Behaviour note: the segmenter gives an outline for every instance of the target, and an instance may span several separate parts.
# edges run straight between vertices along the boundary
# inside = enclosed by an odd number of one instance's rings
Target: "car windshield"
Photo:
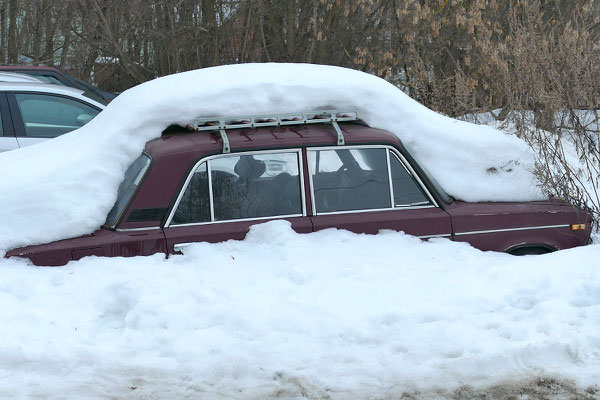
[[[124,179],[118,189],[117,199],[113,207],[109,213],[104,226],[114,227],[130,200],[146,172],[151,161],[150,157],[143,153],[139,158],[134,161],[125,173]]]

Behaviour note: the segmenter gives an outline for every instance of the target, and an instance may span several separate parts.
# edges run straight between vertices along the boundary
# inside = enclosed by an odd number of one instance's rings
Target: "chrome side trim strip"
[[[160,227],[158,226],[154,226],[156,227],[150,227],[130,228],[119,228],[115,230],[118,232],[128,232],[143,231],[156,230],[160,230]]]
[[[434,234],[430,235],[416,236],[420,239],[438,238],[451,237],[451,234]]]
[[[476,234],[499,233],[498,232],[520,231],[527,230],[545,229],[556,228],[561,228],[570,227],[570,224],[562,224],[560,225],[536,226],[527,227],[513,228],[500,229],[488,230],[473,231],[463,232],[457,232],[453,235],[457,236]]]

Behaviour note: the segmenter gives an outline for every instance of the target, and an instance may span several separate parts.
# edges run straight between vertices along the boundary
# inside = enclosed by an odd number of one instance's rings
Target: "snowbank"
[[[337,67],[299,64],[244,64],[203,69],[169,76],[144,83],[121,94],[101,113],[86,126],[49,142],[0,155],[0,249],[46,242],[92,232],[102,224],[116,197],[116,191],[126,168],[141,152],[146,142],[159,136],[164,128],[173,123],[185,124],[200,116],[242,115],[252,113],[303,111],[324,108],[357,109],[364,120],[372,126],[395,132],[452,196],[469,201],[531,200],[540,198],[535,179],[529,171],[533,164],[533,157],[526,144],[517,138],[485,126],[478,126],[445,117],[422,106],[382,79],[360,72]]]
[[[87,258],[62,268],[29,268],[24,261],[0,260],[0,398],[149,398],[258,399],[271,398],[350,399],[401,398],[403,393],[421,393],[407,398],[458,398],[441,395],[464,385],[480,388],[508,382],[518,386],[541,377],[572,380],[583,390],[590,386],[600,389],[600,287],[600,246],[588,246],[537,257],[519,257],[477,250],[465,244],[441,239],[424,242],[396,231],[364,236],[334,229],[299,236],[282,220],[253,227],[246,240],[214,244],[198,243],[187,248],[183,257]]]

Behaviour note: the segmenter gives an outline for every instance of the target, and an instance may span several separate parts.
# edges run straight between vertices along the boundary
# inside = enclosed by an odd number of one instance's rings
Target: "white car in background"
[[[70,87],[44,83],[36,78],[20,74],[1,72],[0,77],[0,152],[11,150],[45,141],[76,129],[86,124],[105,108],[105,105],[84,95],[84,91]]]

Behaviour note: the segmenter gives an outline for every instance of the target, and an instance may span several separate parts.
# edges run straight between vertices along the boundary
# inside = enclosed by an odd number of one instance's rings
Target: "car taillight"
[[[571,229],[572,231],[585,230],[586,228],[586,224],[571,224]]]

